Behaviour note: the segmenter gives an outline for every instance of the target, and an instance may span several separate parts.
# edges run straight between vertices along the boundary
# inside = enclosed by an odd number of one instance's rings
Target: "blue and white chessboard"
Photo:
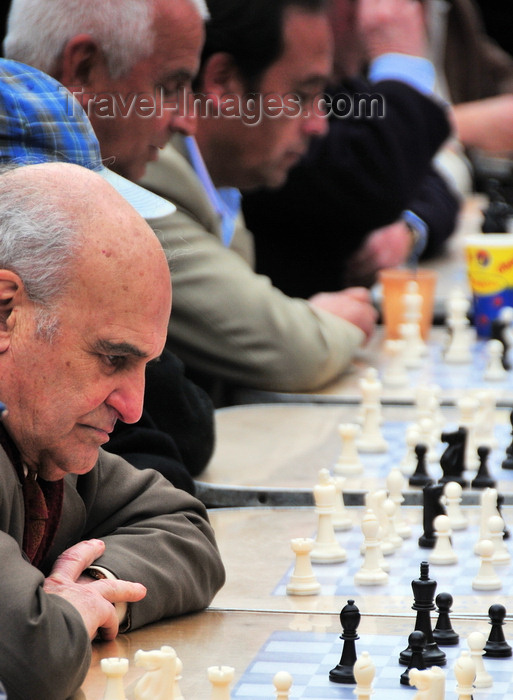
[[[412,536],[404,541],[402,547],[385,558],[390,567],[388,583],[378,586],[363,586],[354,584],[354,576],[361,567],[363,560],[360,550],[363,539],[359,520],[351,530],[336,533],[336,538],[347,553],[347,562],[328,564],[312,564],[312,569],[321,587],[321,595],[358,599],[368,595],[380,596],[398,596],[405,597],[413,603],[411,581],[418,578],[420,573],[420,562],[427,561],[432,550],[418,547],[418,539],[422,532],[421,526],[414,526]],[[452,534],[453,548],[458,556],[458,563],[450,565],[429,564],[429,577],[437,582],[436,593],[447,592],[453,596],[453,612],[466,613],[471,602],[473,611],[486,616],[491,595],[495,602],[500,602],[506,595],[513,595],[513,564],[496,566],[495,569],[502,582],[502,588],[495,591],[481,591],[472,589],[472,581],[478,573],[480,566],[480,558],[472,551],[479,537],[479,528],[475,525],[463,530],[454,530]],[[286,587],[294,568],[294,561],[274,591],[274,595],[287,595]],[[507,540],[508,549],[513,548],[513,543]],[[311,533],[305,533],[306,537],[316,537]],[[479,602],[483,598],[482,610]]]
[[[290,699],[327,700],[354,699],[354,685],[349,685],[334,683],[329,680],[329,672],[340,660],[343,642],[337,634],[284,630],[274,632],[264,644],[231,693],[232,698],[255,700],[262,698],[269,700],[274,697],[273,676],[280,671],[287,671],[293,676],[293,684],[290,693]],[[398,655],[407,645],[407,638],[389,635],[362,635],[356,643],[357,654],[368,650],[376,670],[373,686],[375,700],[412,699],[415,693],[415,688],[401,685],[399,679],[406,668],[398,663]],[[494,682],[491,688],[475,689],[474,700],[504,700],[513,697],[513,659],[492,659],[484,658],[485,668],[493,676]],[[459,646],[443,647],[448,663],[442,668],[446,674],[446,699],[456,700],[457,696],[453,667],[462,650],[468,649],[466,642],[460,638]]]
[[[414,423],[414,412],[410,422],[399,420],[386,420],[388,407],[384,406],[382,410],[384,420],[381,426],[382,435],[388,444],[388,451],[381,453],[360,453],[359,457],[364,466],[365,474],[381,480],[385,483],[386,478],[393,467],[401,467],[401,463],[407,451],[405,439],[407,426]],[[513,470],[502,469],[501,464],[505,457],[506,448],[512,443],[511,426],[509,419],[509,412],[505,409],[497,409],[497,413],[502,412],[502,422],[497,423],[494,428],[497,446],[491,450],[488,461],[489,472],[498,483],[502,481],[513,481]],[[443,475],[438,459],[437,463],[427,463],[427,470],[430,476],[436,481]],[[449,432],[457,430],[456,414],[453,408],[452,416],[444,427],[445,431]],[[436,453],[439,458],[448,444],[439,442]],[[468,471],[463,475],[470,483],[476,475],[476,471]],[[361,480],[361,475],[356,475],[356,480]],[[350,488],[350,480],[347,484]],[[408,475],[404,475],[407,480]]]

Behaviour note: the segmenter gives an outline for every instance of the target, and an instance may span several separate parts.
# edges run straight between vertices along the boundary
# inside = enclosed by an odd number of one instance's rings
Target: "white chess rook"
[[[344,476],[349,476],[363,473],[363,464],[359,456],[357,448],[356,439],[360,432],[360,425],[351,423],[343,423],[338,426],[338,430],[342,443],[341,451],[337,461],[333,468],[334,473]]]
[[[103,700],[126,700],[123,684],[123,678],[129,670],[129,661],[125,658],[110,657],[101,660],[101,667],[102,671],[107,677],[107,682]]]
[[[230,690],[229,686],[233,682],[235,669],[233,667],[225,666],[212,666],[207,669],[208,678],[212,686],[212,691],[210,700],[230,700]]]
[[[319,472],[319,482],[314,488],[314,499],[316,506],[316,511],[318,518],[318,527],[314,545],[310,555],[311,561],[315,563],[321,563],[342,562],[347,559],[347,555],[345,551],[339,544],[335,535],[332,518],[334,511],[336,495],[336,490],[332,479],[327,469],[321,469]]]
[[[296,556],[295,567],[293,572],[287,585],[286,591],[288,595],[315,595],[320,592],[321,587],[314,574],[311,564],[310,553],[314,544],[314,540],[310,538],[295,538],[291,540],[291,546]]]

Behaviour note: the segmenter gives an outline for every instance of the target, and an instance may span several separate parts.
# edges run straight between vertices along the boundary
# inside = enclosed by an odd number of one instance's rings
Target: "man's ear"
[[[238,69],[231,54],[220,52],[212,55],[206,62],[202,70],[202,90],[207,94],[211,94],[219,96],[226,94],[242,94],[243,90],[243,83]]]
[[[12,332],[15,325],[16,314],[14,313],[15,307],[19,304],[23,288],[23,284],[19,276],[9,270],[1,270],[0,271],[0,353],[6,352],[10,344]]]
[[[92,36],[88,34],[79,34],[70,39],[64,48],[58,69],[55,73],[55,77],[66,87],[71,91],[81,88],[91,88],[99,82],[100,88],[107,71],[104,54]]]

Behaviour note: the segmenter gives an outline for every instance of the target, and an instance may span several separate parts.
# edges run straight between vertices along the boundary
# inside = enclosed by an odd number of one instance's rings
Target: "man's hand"
[[[465,146],[477,148],[487,151],[491,154],[505,154],[510,156],[513,151],[513,94],[504,94],[489,98],[460,104],[453,106],[453,119],[456,126],[456,135]]]
[[[142,584],[119,580],[91,580],[81,576],[84,570],[103,554],[106,545],[100,540],[87,540],[79,543],[64,551],[57,560],[49,576],[45,580],[44,587],[45,593],[58,595],[64,598],[76,608],[82,617],[91,639],[95,637],[99,630],[103,639],[114,639],[118,631],[118,620],[113,603],[140,601],[147,592]]]
[[[406,262],[411,252],[412,246],[412,236],[406,224],[402,220],[393,224],[376,230],[367,237],[364,243],[347,262],[346,280],[348,284],[357,284],[370,287],[376,282],[379,269],[399,266]]]
[[[417,0],[358,0],[357,7],[357,26],[367,51],[367,58],[371,61],[381,55],[388,53],[401,53],[425,58],[427,54],[427,41],[426,26],[423,5]]]
[[[364,332],[367,341],[372,334],[377,318],[377,310],[372,306],[370,294],[366,288],[350,288],[337,292],[321,293],[317,294],[310,298],[310,302],[313,306],[329,312],[347,321],[360,328]]]

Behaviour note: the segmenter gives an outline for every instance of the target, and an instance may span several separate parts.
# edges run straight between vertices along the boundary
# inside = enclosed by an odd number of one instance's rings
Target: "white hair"
[[[63,210],[62,201],[48,190],[42,195],[41,188],[25,183],[21,187],[18,178],[9,176],[16,169],[16,165],[0,165],[0,268],[10,270],[18,275],[23,282],[28,298],[37,306],[37,331],[50,339],[58,327],[57,307],[72,281],[70,266],[83,243],[82,235],[69,212]]]
[[[127,73],[135,63],[152,52],[154,41],[153,22],[154,0],[13,0],[8,18],[7,33],[4,42],[4,56],[27,64],[53,75],[66,43],[73,37],[83,33],[90,34],[103,50],[111,77],[116,78]]]

